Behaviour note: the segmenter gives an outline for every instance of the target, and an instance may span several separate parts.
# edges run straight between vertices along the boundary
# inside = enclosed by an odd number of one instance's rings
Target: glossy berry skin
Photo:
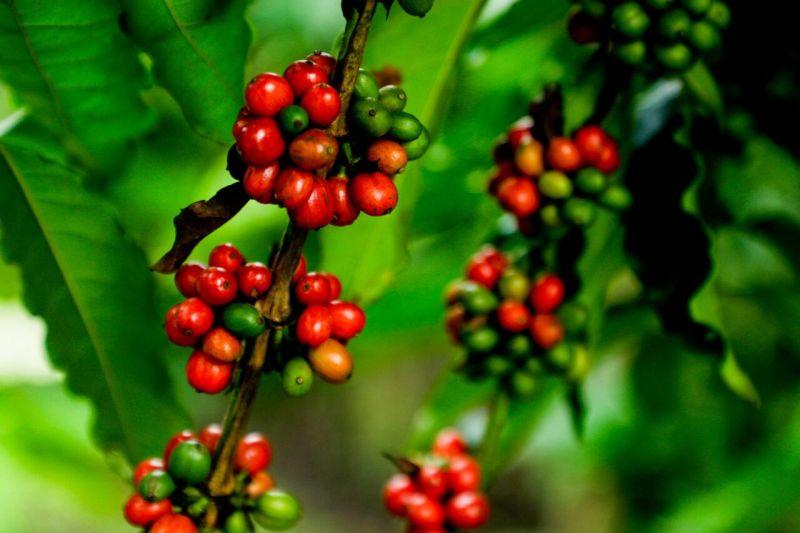
[[[133,482],[134,486],[138,486],[141,479],[151,472],[158,470],[164,470],[165,466],[164,462],[161,458],[153,457],[140,461],[136,467],[133,474]]]
[[[245,89],[245,98],[249,111],[254,114],[265,117],[274,117],[284,108],[294,103],[294,95],[288,81],[280,75],[273,73],[264,73],[256,76],[250,81]]]
[[[242,183],[245,190],[249,196],[258,202],[264,204],[275,203],[275,187],[280,171],[280,167],[277,162],[265,167],[261,167],[249,166],[243,177]]]
[[[483,525],[488,521],[490,514],[490,509],[489,504],[485,496],[475,491],[468,491],[457,494],[448,501],[446,510],[448,523],[457,528],[462,529],[472,529],[477,528]]]
[[[405,516],[406,512],[406,499],[417,491],[415,485],[409,476],[398,473],[391,477],[384,486],[382,495],[384,505],[389,512],[396,516]]]
[[[300,105],[308,114],[311,124],[321,127],[325,127],[329,125],[336,119],[340,112],[341,108],[341,101],[338,91],[326,83],[321,83],[312,87],[303,97]]]
[[[467,446],[460,433],[455,428],[444,428],[436,437],[433,446],[433,454],[443,457],[450,457],[462,454],[467,451]]]
[[[245,258],[237,248],[230,243],[225,243],[215,247],[211,252],[209,258],[209,264],[210,266],[224,269],[232,273],[236,273],[241,266],[245,263]]]
[[[394,183],[388,175],[379,172],[357,174],[350,182],[350,195],[356,207],[368,215],[373,216],[382,216],[388,214],[396,207],[398,200],[398,192]]]
[[[352,357],[346,348],[340,343],[333,339],[328,339],[317,347],[311,350],[308,357],[310,365],[319,376],[326,381],[335,384],[342,383],[348,380],[352,374],[353,368],[353,364]]]
[[[336,300],[329,303],[327,307],[330,312],[332,319],[332,336],[343,341],[349,340],[359,334],[363,329],[366,323],[366,316],[363,310],[356,304],[349,302],[344,302]]]
[[[565,172],[572,172],[578,170],[583,165],[581,155],[575,143],[571,140],[565,137],[554,137],[550,142],[547,148],[546,155],[547,161],[552,168]]]
[[[177,323],[177,310],[179,305],[176,305],[169,309],[165,318],[164,329],[168,339],[172,343],[179,346],[194,346],[198,341],[200,336],[192,335],[190,331],[182,330]]]
[[[256,118],[246,107],[242,107],[237,115],[237,118],[233,125],[232,132],[234,139],[238,139],[239,136],[244,128],[247,124],[249,120]],[[241,160],[241,152],[239,152],[239,157]],[[238,146],[237,151],[238,153]]]
[[[175,514],[162,517],[158,521],[154,523],[148,533],[197,533],[198,529],[197,528],[190,518],[184,515]]]
[[[213,455],[215,451],[222,434],[222,428],[220,424],[213,423],[208,425],[199,432],[197,438],[209,451]]]
[[[416,484],[419,490],[429,497],[434,500],[439,500],[444,497],[448,490],[448,480],[447,475],[443,469],[438,466],[429,464],[421,467],[415,479]]]
[[[336,58],[329,53],[317,50],[305,58],[325,71],[329,78],[333,75],[337,63]]]
[[[524,174],[531,176],[539,176],[544,170],[544,147],[537,141],[533,140],[517,148],[514,157],[514,162],[516,167]]]
[[[260,166],[267,166],[278,160],[285,153],[286,145],[277,122],[271,118],[255,118],[246,120],[244,124],[239,130],[235,141],[244,161],[249,165]]]
[[[174,323],[181,333],[186,337],[199,337],[203,335],[212,327],[214,319],[213,310],[200,298],[192,297],[174,307]],[[170,312],[166,320],[170,319]]]
[[[274,488],[275,483],[271,476],[264,471],[260,471],[251,475],[251,480],[246,487],[245,490],[248,496],[252,499],[256,499],[263,494]]]
[[[267,266],[260,262],[251,262],[242,266],[237,273],[237,279],[238,289],[241,294],[249,298],[257,298],[264,295],[270,287],[272,283],[272,276],[271,272]]]
[[[332,289],[330,281],[326,274],[317,272],[311,272],[298,279],[294,287],[294,295],[298,302],[305,306],[320,305],[327,304],[332,298]]]
[[[507,140],[513,149],[517,149],[521,146],[528,143],[533,140],[531,128],[533,127],[533,119],[529,116],[525,116],[516,121],[509,129],[507,135]]]
[[[327,182],[324,178],[319,177],[315,177],[313,190],[305,203],[288,211],[294,225],[299,228],[309,230],[315,230],[323,227],[332,222],[334,215],[334,205]]]
[[[545,349],[549,349],[555,346],[563,340],[564,336],[564,328],[560,321],[556,316],[548,314],[538,314],[531,319],[530,330],[532,339],[540,346]]]
[[[477,259],[488,262],[493,268],[499,271],[504,271],[509,264],[509,262],[503,253],[499,251],[492,246],[486,246],[473,256]]]
[[[226,305],[235,299],[238,288],[236,277],[233,273],[225,269],[218,267],[208,267],[199,278],[197,286],[201,300],[209,305],[216,306]]]
[[[337,276],[331,273],[322,273],[328,279],[331,289],[331,300],[337,299],[340,297],[342,290],[342,286],[341,282]]]
[[[509,177],[499,185],[497,197],[503,208],[511,212],[518,217],[525,217],[530,215],[537,211],[540,203],[538,190],[536,186],[531,180],[517,177]]]
[[[536,279],[531,289],[530,298],[530,302],[534,310],[538,313],[549,313],[555,310],[563,301],[565,294],[565,288],[561,279],[557,276],[553,274],[544,274]]]
[[[575,145],[580,153],[581,157],[586,164],[593,165],[598,161],[604,148],[609,141],[609,137],[601,127],[596,125],[586,125],[577,130],[573,136]]]
[[[446,518],[444,509],[437,501],[422,493],[415,493],[406,498],[406,512],[410,524],[416,527],[429,529],[441,527],[444,523]]]
[[[171,456],[172,452],[178,444],[191,440],[196,438],[193,432],[189,430],[183,430],[172,437],[168,442],[165,448],[163,455],[163,461],[166,465],[168,463]]]
[[[170,475],[174,480],[182,482],[188,485],[195,485],[205,481],[209,474],[211,469],[211,456],[209,450],[202,443],[195,439],[192,439],[181,443],[176,446],[172,453],[168,462],[168,471]]]
[[[296,208],[306,203],[314,187],[315,181],[314,175],[309,172],[292,167],[282,169],[276,182],[275,191],[276,199],[285,207],[288,209]]]
[[[402,145],[394,141],[386,139],[379,139],[372,143],[368,149],[367,154],[367,159],[375,164],[380,171],[388,175],[394,175],[404,170],[408,162],[407,152]]]
[[[242,438],[237,447],[235,457],[235,467],[239,470],[246,471],[252,475],[260,471],[267,469],[271,461],[272,454],[270,443],[264,436],[259,433],[251,433]]]
[[[188,298],[195,296],[197,296],[197,280],[206,267],[204,265],[198,262],[189,262],[182,265],[177,271],[174,279],[176,287],[182,295]]]
[[[593,165],[604,174],[610,174],[616,171],[620,164],[620,159],[619,150],[615,142],[610,140],[603,149],[598,159]]]
[[[503,272],[494,266],[487,260],[482,258],[478,258],[470,261],[467,268],[466,275],[467,279],[475,282],[489,289],[493,289],[497,284]]]
[[[312,171],[325,168],[332,166],[336,159],[339,147],[336,139],[326,132],[320,129],[309,129],[296,137],[289,145],[289,154],[291,159],[299,168]]]
[[[296,329],[296,335],[299,342],[305,345],[313,347],[317,347],[330,338],[332,331],[332,318],[330,313],[327,308],[321,305],[314,305],[305,309],[300,316],[297,322]]]
[[[501,303],[497,310],[497,318],[498,322],[503,329],[510,332],[517,333],[524,331],[528,327],[530,319],[530,313],[528,309],[522,302],[511,300],[506,300]]]
[[[255,306],[245,303],[234,303],[225,307],[222,316],[222,322],[227,329],[236,335],[242,337],[255,337],[261,334],[265,330],[266,326],[263,318]]]
[[[301,255],[292,278],[292,282],[296,283],[298,279],[303,276],[307,273],[307,261],[303,254]]]
[[[336,226],[345,226],[350,225],[358,218],[360,211],[353,202],[349,190],[349,180],[343,176],[339,176],[328,179],[328,183],[334,207],[334,216],[331,223]]]
[[[455,493],[472,490],[476,490],[480,487],[481,481],[481,470],[479,465],[475,459],[470,456],[465,454],[451,456],[447,471],[447,483],[449,484],[451,491]]]
[[[223,327],[217,327],[213,328],[204,336],[202,346],[202,351],[220,361],[227,362],[232,362],[238,359],[242,353],[242,343],[236,336]]]
[[[230,384],[233,368],[233,364],[220,361],[200,350],[196,350],[192,354],[187,363],[186,370],[187,379],[189,383],[196,391],[208,394],[215,394],[223,391]]]
[[[329,78],[326,70],[309,60],[298,60],[289,65],[284,73],[284,77],[291,87],[295,97],[302,99],[311,88],[320,83],[329,83]]]
[[[172,503],[167,498],[158,502],[149,502],[137,493],[130,497],[125,506],[124,511],[125,518],[131,525],[139,527],[148,527],[162,517],[172,513]]]

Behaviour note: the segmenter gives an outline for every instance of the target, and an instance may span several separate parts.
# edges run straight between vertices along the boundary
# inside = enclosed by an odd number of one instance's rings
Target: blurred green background
[[[517,409],[501,475],[491,491],[494,516],[486,531],[800,531],[800,296],[797,265],[800,224],[800,169],[797,23],[780,13],[786,4],[771,0],[757,3],[733,1],[734,24],[725,39],[725,53],[711,68],[720,81],[721,101],[708,82],[663,81],[627,95],[610,122],[629,152],[640,147],[644,133],[670,129],[670,118],[694,111],[702,117],[692,131],[701,184],[684,197],[687,211],[701,214],[709,244],[698,252],[713,259],[712,278],[692,304],[695,316],[718,327],[760,394],[760,407],[739,399],[724,386],[717,361],[662,329],[647,288],[636,275],[640,264],[623,250],[625,227],[606,220],[590,233],[589,253],[581,265],[586,291],[600,301],[594,318],[603,325],[591,348],[595,366],[586,384],[587,422],[582,441],[574,435],[567,406],[558,393],[548,393]],[[355,377],[345,386],[318,385],[305,399],[287,399],[275,378],[266,379],[250,426],[266,433],[274,445],[274,478],[301,499],[307,513],[297,532],[399,531],[380,506],[380,487],[393,470],[380,451],[402,451],[407,441],[424,442],[436,425],[454,423],[477,440],[485,422],[484,389],[439,376],[455,352],[440,327],[442,287],[461,272],[466,259],[496,226],[500,211],[484,193],[493,144],[547,81],[565,85],[568,125],[586,119],[599,87],[597,67],[588,62],[590,51],[570,43],[563,26],[571,4],[565,0],[438,0],[430,16],[418,21],[393,8],[390,19],[377,15],[365,62],[373,69],[393,64],[402,70],[411,110],[431,125],[437,139],[428,155],[403,175],[399,212],[380,220],[361,220],[350,230],[325,229],[311,239],[308,255],[312,268],[329,268],[342,276],[346,294],[369,304],[367,330],[353,345],[357,363]],[[15,130],[24,133],[30,122],[54,134],[98,206],[99,222],[118,221],[131,271],[139,280],[104,288],[87,299],[114,308],[99,319],[106,332],[153,325],[153,339],[118,336],[106,345],[117,379],[152,389],[142,401],[158,407],[111,430],[89,401],[63,387],[67,367],[72,390],[86,390],[106,378],[83,359],[46,355],[45,322],[27,312],[21,297],[49,319],[51,343],[83,345],[71,309],[43,311],[37,300],[60,290],[32,258],[22,262],[26,287],[18,267],[0,263],[0,530],[10,532],[125,532],[121,509],[129,492],[120,448],[101,452],[92,435],[107,447],[117,432],[143,435],[130,450],[153,452],[189,414],[197,427],[222,418],[226,399],[191,393],[182,376],[186,353],[155,338],[163,311],[177,299],[170,278],[153,276],[154,293],[140,249],[151,263],[171,244],[171,218],[181,207],[228,184],[221,137],[232,117],[200,69],[170,62],[171,50],[148,45],[147,2],[120,2],[127,15],[120,20],[140,48],[110,40],[114,54],[131,54],[137,66],[119,65],[120,57],[105,58],[123,80],[90,72],[82,76],[92,93],[72,95],[69,80],[51,82],[51,95],[63,91],[55,128],[33,82],[15,69],[31,58],[15,47],[14,29],[23,20],[33,28],[47,26],[48,16],[79,27],[81,10],[71,1],[8,0],[0,12],[0,69],[3,133],[26,107],[31,117]],[[316,48],[330,48],[343,24],[338,2],[330,0],[218,1],[199,43],[218,53],[212,60],[250,75],[265,70],[277,71]],[[263,260],[286,223],[283,211],[253,204],[196,250],[194,257],[202,260],[214,244],[228,240],[238,243],[248,258]],[[675,263],[704,276],[708,266],[693,262],[696,249],[683,249],[678,228],[669,240],[652,242]],[[35,238],[0,213],[0,232],[14,264]],[[52,65],[80,70],[86,42],[77,37],[60,41],[59,52],[73,59]],[[101,0],[78,4],[115,22],[120,15],[117,3]],[[109,104],[96,94],[123,86],[134,93]],[[723,126],[706,126],[725,103]],[[646,159],[631,179],[648,180]],[[154,297],[131,310],[126,298]],[[4,195],[0,211],[11,212],[13,197]],[[87,269],[103,260],[87,253]],[[34,32],[27,53],[41,45]],[[249,47],[243,19],[254,33]],[[435,384],[438,396],[425,398]]]

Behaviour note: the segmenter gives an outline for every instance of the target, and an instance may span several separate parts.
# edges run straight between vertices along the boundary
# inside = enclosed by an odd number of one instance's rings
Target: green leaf
[[[684,75],[685,86],[689,92],[699,105],[712,113],[717,120],[722,120],[724,113],[724,105],[722,95],[714,77],[711,73],[706,65],[701,61],[697,61]]]
[[[731,390],[739,397],[751,403],[758,405],[760,404],[760,396],[752,381],[745,371],[740,366],[732,350],[727,350],[720,368],[720,375],[727,386]]]
[[[148,84],[144,69],[134,48],[121,32],[119,26],[120,8],[112,0],[66,0],[44,3],[38,0],[7,0],[0,3],[0,79],[7,83],[36,119],[57,135],[70,152],[93,170],[106,169],[126,153],[127,141],[144,133],[153,122],[153,117],[141,100],[140,93]]]
[[[183,410],[176,405],[165,368],[158,356],[164,345],[154,304],[152,280],[143,254],[123,233],[116,214],[106,201],[84,189],[79,174],[65,165],[63,156],[54,145],[43,146],[31,140],[42,138],[42,132],[24,124],[0,141],[0,221],[7,258],[21,267],[24,287],[24,301],[30,311],[44,319],[48,327],[47,348],[54,365],[66,373],[66,384],[73,392],[90,398],[96,408],[95,437],[104,449],[121,451],[134,459],[158,451],[171,431],[185,427],[186,419]]]
[[[245,62],[251,38],[251,32],[244,18],[247,0],[198,0],[178,2],[174,0],[120,0],[126,19],[126,25],[131,36],[152,56],[156,80],[167,89],[180,105],[187,120],[200,134],[226,144],[231,142],[231,126],[242,104]]]

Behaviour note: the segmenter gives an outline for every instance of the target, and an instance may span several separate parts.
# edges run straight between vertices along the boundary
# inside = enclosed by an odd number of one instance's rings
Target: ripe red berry
[[[572,172],[577,170],[582,167],[583,162],[579,151],[576,145],[571,139],[564,137],[556,137],[551,139],[547,148],[546,157],[548,162],[552,168],[565,172]]]
[[[235,458],[235,466],[238,470],[247,471],[252,475],[267,468],[271,461],[271,447],[269,442],[266,437],[259,433],[251,433],[242,438],[237,446]]]
[[[294,95],[291,87],[288,81],[280,75],[268,72],[255,76],[248,84],[245,90],[245,99],[249,110],[254,114],[266,117],[274,117],[284,108],[290,105],[294,102]]]
[[[211,252],[209,258],[209,265],[213,267],[218,267],[226,270],[234,274],[245,262],[245,258],[237,248],[232,243],[224,243],[215,247]]]
[[[448,490],[447,476],[445,472],[441,467],[434,465],[423,465],[417,474],[415,481],[418,489],[426,495],[434,500],[439,500],[444,497]]]
[[[530,330],[532,339],[540,346],[545,349],[550,349],[562,341],[564,337],[564,329],[559,319],[555,315],[545,314],[537,314],[531,319]]]
[[[313,190],[305,203],[288,211],[293,224],[299,228],[309,230],[315,230],[323,227],[331,222],[334,216],[334,205],[329,188],[325,179],[320,177],[315,177]]]
[[[540,276],[535,280],[530,292],[530,302],[534,310],[538,313],[550,313],[556,309],[563,301],[565,294],[565,288],[563,282],[557,275],[548,273]]]
[[[237,293],[238,287],[237,281],[235,275],[227,270],[217,267],[208,267],[198,279],[198,292],[203,301],[210,305],[224,305],[229,303],[235,299]]]
[[[187,362],[186,371],[187,378],[190,385],[199,392],[210,394],[215,394],[224,390],[230,382],[233,369],[233,364],[220,361],[200,350],[195,350]]]
[[[304,255],[301,255],[292,278],[292,282],[296,283],[298,279],[299,279],[307,273],[307,261]]]
[[[314,175],[309,172],[292,167],[288,167],[283,169],[280,173],[275,186],[275,194],[276,198],[282,205],[288,209],[296,208],[306,203],[313,190],[315,181]]]
[[[177,305],[175,313],[175,324],[185,337],[199,337],[203,335],[212,327],[214,320],[214,314],[212,309],[202,300],[196,297],[192,297]]]
[[[246,107],[242,107],[237,115],[237,118],[232,128],[232,131],[234,139],[238,139],[244,127],[250,119],[255,118]],[[241,152],[239,155],[241,156]]]
[[[198,278],[205,268],[205,265],[198,262],[189,262],[182,265],[177,271],[174,278],[175,284],[180,293],[187,298],[197,296],[197,290],[196,286]]]
[[[286,146],[279,127],[276,121],[270,118],[254,118],[246,120],[236,136],[236,143],[244,161],[249,165],[260,166],[267,166],[278,160],[285,153]]]
[[[160,470],[165,470],[165,463],[161,458],[153,457],[140,461],[134,470],[133,477],[134,486],[137,486],[143,477],[153,471]]]
[[[508,177],[498,187],[497,197],[503,208],[511,212],[518,217],[524,217],[532,214],[538,210],[539,206],[539,195],[537,187],[530,179],[519,177]]]
[[[507,140],[513,149],[515,150],[521,146],[533,140],[531,129],[533,126],[533,119],[529,116],[525,116],[516,121],[510,128],[507,135]]]
[[[249,298],[257,298],[265,294],[270,287],[272,282],[272,275],[268,267],[260,262],[251,262],[242,266],[237,273],[237,279],[238,289],[240,293]]]
[[[327,307],[330,312],[332,319],[332,330],[331,335],[336,338],[343,341],[349,340],[359,334],[364,328],[366,321],[366,316],[363,310],[357,304],[335,300],[329,303]]]
[[[601,127],[596,125],[588,125],[580,128],[573,134],[574,142],[583,160],[587,164],[594,165],[599,159],[604,148],[609,140],[609,137]]]
[[[379,170],[389,175],[394,175],[402,171],[406,166],[408,162],[408,157],[405,148],[397,142],[386,139],[379,139],[371,144],[367,152],[367,159],[376,164]]]
[[[468,279],[486,287],[492,289],[496,286],[502,274],[502,270],[495,267],[487,260],[482,258],[478,258],[470,261],[467,268],[466,275]]]
[[[298,279],[294,287],[294,293],[296,298],[301,304],[306,306],[327,304],[332,298],[332,288],[328,277],[325,273],[311,272]]]
[[[618,146],[616,144],[613,140],[609,140],[603,149],[598,159],[593,165],[604,174],[610,174],[617,170],[620,164],[620,158]]]
[[[201,430],[197,438],[209,450],[211,454],[214,454],[218,443],[222,435],[222,428],[220,424],[212,423]]]
[[[398,516],[404,516],[406,513],[406,499],[417,491],[416,490],[414,483],[409,476],[397,473],[388,480],[383,489],[383,502],[387,510],[392,514]]]
[[[455,493],[472,490],[476,490],[480,487],[481,479],[481,470],[479,465],[475,459],[470,456],[465,454],[451,456],[447,471],[447,478],[451,491]]]
[[[479,259],[488,262],[494,269],[503,272],[509,264],[508,258],[501,252],[492,246],[490,245],[485,246],[474,255],[474,259]]]
[[[124,514],[127,521],[134,526],[147,528],[161,517],[172,514],[172,504],[167,498],[157,502],[149,502],[137,493],[131,496],[127,502],[124,509]]]
[[[240,340],[228,330],[220,326],[213,328],[204,336],[202,346],[202,351],[220,361],[227,362],[231,362],[237,360],[240,356],[242,352],[242,344]]]
[[[314,86],[320,83],[328,83],[329,79],[326,70],[309,60],[298,60],[289,65],[284,73],[284,77],[290,85],[296,98],[301,98]]]
[[[180,328],[177,321],[177,315],[179,304],[177,304],[168,310],[165,319],[164,328],[169,341],[179,346],[191,346],[197,343],[200,336],[198,335],[194,335],[192,331],[187,331]]]
[[[341,294],[342,290],[342,286],[341,282],[337,276],[331,273],[323,273],[327,278],[330,284],[331,290],[331,301],[339,298]]]
[[[522,302],[511,300],[505,300],[499,306],[497,310],[497,318],[498,322],[503,329],[510,332],[517,333],[524,331],[528,327],[531,315],[529,310]]]
[[[341,109],[341,101],[338,91],[326,83],[321,83],[312,87],[303,97],[300,105],[305,109],[308,114],[311,124],[321,127],[325,127],[331,124],[337,117]]]
[[[313,305],[304,310],[297,321],[296,330],[297,339],[302,344],[313,347],[317,347],[330,338],[332,330],[332,319],[331,314],[326,307],[319,305]]]
[[[193,432],[189,430],[184,430],[172,436],[165,447],[163,454],[163,463],[168,464],[172,452],[178,444],[182,443],[196,438]]]
[[[356,207],[370,216],[380,216],[388,214],[396,207],[398,200],[398,192],[394,183],[386,174],[379,172],[357,174],[350,182],[350,195]]]
[[[334,206],[334,217],[331,223],[336,226],[346,226],[352,224],[358,217],[360,212],[352,200],[349,191],[349,180],[343,176],[337,176],[329,179],[328,183]]]
[[[448,501],[447,508],[447,520],[449,524],[456,528],[463,529],[472,529],[480,527],[488,521],[490,514],[490,509],[488,501],[484,495],[480,493],[472,491],[458,493]]]
[[[408,519],[411,525],[421,528],[425,528],[429,529],[441,527],[445,521],[445,512],[441,504],[424,494],[419,492],[409,495],[406,499],[406,511]]]
[[[275,188],[277,179],[280,172],[280,167],[277,162],[265,167],[261,167],[249,166],[243,178],[243,186],[248,195],[259,203],[266,204],[275,203]]]
[[[197,528],[190,518],[184,515],[176,514],[160,517],[149,530],[149,533],[197,533],[198,529]]]
[[[318,50],[306,57],[306,59],[314,63],[325,71],[329,78],[333,75],[337,62],[335,58],[329,53]]]
[[[259,498],[263,494],[275,487],[275,483],[271,476],[266,471],[260,471],[250,476],[250,481],[246,487],[245,491],[250,499],[255,500]]]
[[[445,428],[436,436],[432,450],[434,454],[443,457],[450,457],[462,454],[467,451],[467,447],[466,443],[458,430],[451,428]]]
[[[299,167],[303,169],[312,171],[330,167],[335,161],[338,154],[338,141],[330,134],[320,129],[309,129],[293,139],[289,146],[289,155],[293,162]]]

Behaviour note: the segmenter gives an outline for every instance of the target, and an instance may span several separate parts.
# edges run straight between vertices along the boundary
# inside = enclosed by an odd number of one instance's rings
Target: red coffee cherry
[[[474,255],[474,259],[488,262],[495,270],[502,272],[508,267],[509,262],[505,255],[491,245],[485,246]]]
[[[298,279],[303,276],[307,273],[307,261],[303,254],[301,255],[297,266],[293,275],[292,282],[296,283]]]
[[[405,149],[398,143],[394,141],[386,139],[379,139],[372,143],[367,152],[367,159],[375,164],[381,172],[390,175],[394,175],[402,171],[406,166],[408,162],[408,157]]]
[[[236,144],[245,162],[250,165],[265,167],[278,160],[285,153],[286,146],[277,122],[270,118],[248,118],[238,132],[236,139]]]
[[[242,107],[237,115],[237,118],[232,128],[232,132],[234,139],[238,139],[244,127],[248,122],[251,118],[256,118],[246,107]],[[241,157],[241,152],[239,154]]]
[[[334,206],[334,217],[331,223],[336,226],[346,226],[352,224],[358,217],[360,212],[352,200],[349,191],[349,181],[346,177],[340,176],[329,178],[328,183]]]
[[[199,337],[203,335],[212,327],[214,319],[213,310],[203,301],[200,298],[192,297],[177,305],[175,313],[175,323],[184,336],[189,337]]]
[[[519,217],[529,216],[538,210],[540,202],[538,190],[535,184],[529,179],[518,177],[508,177],[500,184],[498,188],[497,198],[504,209]]]
[[[408,497],[416,493],[416,489],[414,483],[409,476],[402,474],[396,474],[388,480],[383,489],[383,503],[387,510],[392,514],[396,516],[405,516],[406,512],[406,501]]]
[[[237,273],[237,282],[239,292],[249,298],[258,298],[266,293],[271,285],[272,279],[272,275],[268,267],[264,264],[260,262],[250,262],[242,266]]]
[[[294,95],[291,87],[288,81],[280,75],[268,72],[255,76],[247,85],[245,91],[245,99],[247,104],[247,108],[254,114],[266,117],[274,117],[284,108],[290,105],[294,102]]]
[[[151,472],[158,470],[165,470],[165,463],[161,458],[153,457],[141,461],[137,465],[133,474],[133,480],[134,486],[138,486],[142,478]]]
[[[269,441],[261,433],[251,433],[242,438],[237,447],[235,457],[235,467],[239,470],[246,471],[252,475],[267,468],[271,461],[271,447]]]
[[[445,512],[442,506],[436,501],[424,494],[419,492],[409,495],[406,499],[406,511],[408,519],[411,525],[421,528],[433,529],[443,526],[445,519]]]
[[[494,289],[502,274],[502,270],[498,269],[487,260],[482,258],[478,258],[470,261],[467,268],[466,274],[466,278],[490,289]]]
[[[329,83],[327,71],[309,60],[298,60],[289,65],[284,73],[284,77],[290,85],[296,98],[302,98],[311,88],[320,83]]]
[[[297,339],[302,344],[313,347],[317,347],[330,338],[332,330],[332,318],[330,313],[327,308],[321,305],[313,305],[304,310],[297,321],[296,330]]]
[[[497,318],[498,322],[503,329],[510,332],[518,333],[523,331],[528,327],[531,315],[527,307],[522,302],[511,300],[505,300],[499,306],[497,310]]]
[[[538,313],[550,313],[556,309],[563,301],[565,294],[565,288],[561,279],[554,274],[547,273],[538,277],[534,282],[530,292],[530,302],[534,310]]]
[[[328,339],[318,346],[310,350],[308,354],[308,360],[315,373],[325,381],[336,384],[342,383],[346,381],[351,377],[353,369],[353,362],[352,357],[346,348],[340,343],[334,339]]]
[[[246,487],[245,491],[250,499],[255,500],[260,496],[275,487],[275,483],[271,476],[263,470],[250,475],[250,481]]]
[[[433,446],[433,454],[443,457],[451,457],[462,454],[467,452],[467,445],[460,433],[455,428],[444,428],[436,437]]]
[[[515,150],[533,140],[532,132],[533,120],[531,116],[526,116],[517,120],[509,129],[507,135],[507,139],[512,148]]]
[[[197,296],[197,290],[196,286],[198,278],[205,268],[204,264],[197,262],[190,262],[182,265],[177,271],[174,278],[175,284],[180,293],[187,298]]]
[[[338,91],[326,83],[321,83],[312,87],[303,97],[300,105],[305,109],[308,114],[311,124],[321,127],[325,127],[329,125],[336,119],[340,112],[341,108],[341,101]]]
[[[162,517],[172,513],[172,503],[167,498],[158,502],[149,502],[137,493],[131,496],[127,502],[124,509],[124,514],[127,521],[134,526],[146,528]]]
[[[620,164],[620,158],[618,146],[614,141],[609,139],[602,151],[598,159],[593,165],[604,174],[610,174],[616,171]]]
[[[423,465],[417,474],[415,481],[418,489],[426,495],[434,500],[439,500],[444,497],[448,490],[447,476],[444,470],[438,466],[434,465]]]
[[[380,216],[388,214],[396,207],[398,200],[398,192],[394,183],[386,174],[379,172],[357,174],[350,182],[350,195],[356,207],[368,215],[373,216]]]
[[[328,76],[330,78],[334,73],[337,61],[331,54],[318,50],[317,50],[305,58],[324,70]]]
[[[334,216],[334,204],[330,194],[330,190],[325,179],[318,177],[314,177],[314,186],[305,204],[289,210],[289,214],[293,224],[299,228],[309,230],[315,230],[323,227],[330,223]]]
[[[172,515],[164,516],[157,520],[149,531],[149,533],[197,533],[198,529],[189,517],[184,515],[176,514]]]
[[[327,307],[330,312],[332,320],[332,330],[331,335],[336,338],[343,341],[349,340],[359,334],[364,328],[366,321],[366,316],[363,310],[357,304],[335,300],[329,303]]]
[[[551,139],[546,152],[546,157],[548,162],[552,168],[565,172],[572,172],[580,169],[583,163],[580,153],[575,143],[571,140],[565,137],[556,137]]]
[[[221,392],[227,387],[231,380],[233,364],[220,361],[200,350],[196,350],[192,354],[187,363],[186,372],[187,378],[189,383],[196,391],[209,394],[215,394]]]
[[[189,430],[184,430],[172,436],[165,447],[163,454],[163,463],[168,464],[172,452],[178,444],[191,440],[196,438],[193,432]]]
[[[333,136],[322,130],[318,129],[309,129],[296,137],[289,145],[289,155],[293,162],[299,167],[305,170],[316,170],[332,166],[335,161],[338,154],[338,142]]]
[[[205,302],[210,305],[225,305],[233,301],[237,295],[238,286],[236,278],[234,274],[225,269],[217,267],[208,267],[199,278],[197,286],[200,297]]]
[[[332,298],[332,289],[330,281],[327,275],[323,273],[311,272],[299,278],[294,287],[294,293],[297,300],[304,306],[319,305],[327,304]]]
[[[178,325],[177,320],[177,314],[178,304],[168,310],[165,320],[164,329],[168,339],[170,342],[179,346],[191,346],[197,343],[199,336],[193,335],[191,331],[182,330]]]
[[[564,336],[564,328],[557,316],[548,314],[539,314],[532,317],[530,325],[530,331],[532,339],[540,346],[545,349],[549,349],[555,346],[563,340]]]
[[[331,273],[323,273],[324,276],[326,276],[330,284],[331,290],[331,301],[339,298],[341,294],[342,290],[342,286],[341,282],[337,276]]]
[[[211,251],[209,258],[209,264],[210,266],[224,269],[232,273],[236,273],[241,266],[245,263],[245,258],[237,248],[232,243],[225,243],[217,246]]]
[[[314,187],[315,176],[309,172],[292,167],[288,167],[283,169],[280,173],[275,185],[275,194],[276,198],[282,205],[288,209],[296,208],[306,203]]]
[[[275,203],[275,187],[280,171],[280,167],[277,162],[265,167],[261,167],[249,166],[243,178],[242,183],[245,190],[249,196],[258,202],[264,204]]]
[[[224,327],[219,326],[212,329],[204,336],[202,346],[202,351],[220,361],[227,362],[232,362],[236,360],[241,356],[242,350],[242,344],[239,339]]]
[[[209,451],[212,455],[214,454],[219,441],[222,435],[222,428],[220,424],[212,423],[201,430],[197,438]]]
[[[603,129],[599,126],[595,125],[588,125],[580,128],[573,134],[574,142],[583,160],[587,164],[594,165],[600,158],[603,150],[610,139]]]
[[[470,456],[465,454],[451,456],[447,471],[447,481],[450,487],[451,491],[455,493],[472,490],[476,490],[480,487],[481,481],[481,470],[479,465],[475,459]]]
[[[447,508],[447,520],[450,525],[460,529],[472,529],[477,528],[483,525],[488,521],[490,514],[490,509],[488,501],[484,495],[480,493],[472,491],[468,491],[457,494],[448,501]]]

